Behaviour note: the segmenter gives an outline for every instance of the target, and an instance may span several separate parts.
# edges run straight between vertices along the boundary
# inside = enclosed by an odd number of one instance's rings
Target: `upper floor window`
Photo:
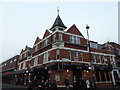
[[[53,37],[53,41],[57,40],[56,39],[56,34],[54,34]]]
[[[101,63],[101,57],[102,56],[98,55],[98,63]]]
[[[90,42],[90,47],[93,48],[97,49],[98,47],[97,48],[97,43]]]
[[[59,40],[62,41],[62,33],[59,33]]]
[[[14,62],[12,61],[11,59],[10,63]]]
[[[73,39],[71,34],[70,37],[70,41],[72,44]]]
[[[38,57],[35,57],[34,60],[34,65],[35,67],[38,63]]]
[[[74,43],[76,43],[76,36],[74,36]]]
[[[60,59],[60,50],[56,50],[56,59]]]
[[[80,37],[77,37],[77,44],[80,44]]]
[[[78,58],[78,52],[75,51],[74,54],[74,58]]]
[[[18,60],[16,59],[14,59],[14,62]]]
[[[68,51],[68,59],[71,60],[71,51]]]
[[[44,44],[45,47],[48,43],[48,39],[45,39]]]
[[[38,49],[38,45],[35,46],[35,51],[39,50]]]
[[[80,52],[80,60],[84,61],[83,60],[83,54],[84,53]]]
[[[120,49],[119,48],[115,49],[117,50],[117,54],[120,55]]]
[[[47,52],[43,54],[43,63],[48,62],[48,52]]]

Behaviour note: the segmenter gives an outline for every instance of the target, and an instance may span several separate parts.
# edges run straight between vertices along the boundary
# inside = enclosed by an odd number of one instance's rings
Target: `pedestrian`
[[[33,90],[34,86],[32,81],[30,79],[28,82],[28,90]]]
[[[49,90],[49,81],[47,79],[45,82],[45,90]]]
[[[64,81],[65,87],[66,85],[66,90],[69,90],[69,85],[68,76]]]
[[[86,81],[86,86],[87,90],[90,90],[90,80],[88,78]]]
[[[76,80],[74,80],[73,85],[73,90],[78,90],[78,86]]]
[[[44,80],[41,80],[41,82],[39,82],[37,88],[38,86],[38,90],[44,90],[45,89],[45,85]]]
[[[50,90],[57,90],[57,85],[55,80],[54,79],[50,86]]]

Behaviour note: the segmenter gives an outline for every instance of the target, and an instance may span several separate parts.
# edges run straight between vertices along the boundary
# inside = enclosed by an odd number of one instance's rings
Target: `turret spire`
[[[53,26],[49,29],[53,31],[57,28],[60,28],[58,29],[63,30],[67,28],[63,23],[59,15],[59,8],[58,6],[57,12],[58,14],[53,25]]]

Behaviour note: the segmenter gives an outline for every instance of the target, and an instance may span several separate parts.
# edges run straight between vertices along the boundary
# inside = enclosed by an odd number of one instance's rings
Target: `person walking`
[[[50,90],[57,90],[57,85],[55,80],[54,79],[50,86]]]
[[[28,86],[28,90],[33,90],[34,86],[32,81],[30,80],[29,79]]]
[[[45,90],[49,90],[49,82],[50,81],[46,80],[45,85]]]
[[[74,80],[73,85],[73,90],[78,90],[78,86],[76,80]]]
[[[86,86],[87,90],[90,90],[90,80],[88,78],[86,81]]]
[[[38,83],[38,90],[45,90],[45,85],[44,80],[40,80],[42,81]]]
[[[69,85],[68,76],[64,81],[65,87],[66,85],[66,90],[69,90]]]

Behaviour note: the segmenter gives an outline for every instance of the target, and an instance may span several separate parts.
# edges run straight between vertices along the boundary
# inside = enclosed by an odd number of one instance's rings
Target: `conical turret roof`
[[[59,13],[57,17],[58,18],[56,18],[54,23],[52,27],[50,29],[51,31],[54,27],[58,26],[66,29],[67,28],[63,23],[59,15]]]

